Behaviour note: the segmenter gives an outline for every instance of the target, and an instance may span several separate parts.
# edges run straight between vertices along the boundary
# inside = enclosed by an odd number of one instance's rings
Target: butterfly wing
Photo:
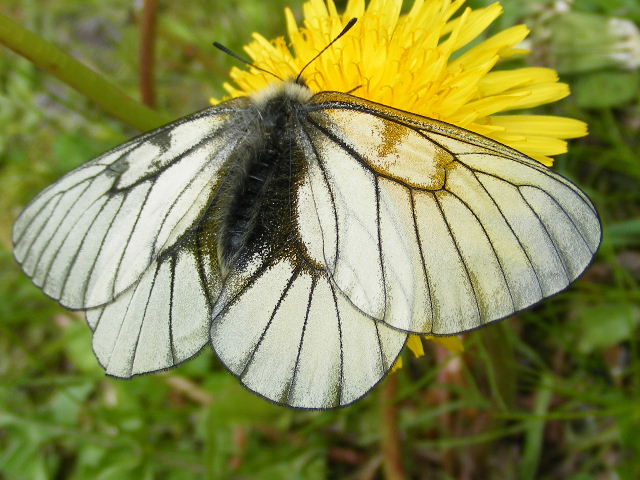
[[[87,321],[94,332],[92,348],[108,375],[124,378],[172,367],[198,353],[209,337],[222,361],[248,388],[271,400],[303,408],[328,408],[348,404],[361,397],[383,378],[401,351],[407,335],[373,321],[354,308],[331,283],[317,260],[309,261],[298,239],[286,239],[267,245],[255,245],[254,269],[246,263],[230,271],[223,284],[217,250],[219,223],[215,215],[217,186],[226,176],[225,164],[244,135],[240,123],[252,115],[237,114],[247,101],[237,100],[182,120],[130,142],[77,169],[40,194],[15,222],[14,239],[16,256],[36,284],[67,307],[86,309]],[[309,214],[311,196],[307,184],[305,200],[299,203],[317,229],[317,216]]]
[[[88,310],[86,314],[87,320],[93,331],[93,351],[108,375],[125,378],[136,375],[170,368],[196,355],[208,341],[211,316],[211,306],[221,291],[221,281],[215,255],[211,255],[207,248],[212,238],[203,229],[189,234],[181,240],[180,248],[174,248],[158,257],[144,273],[141,278],[113,301],[103,306]]]
[[[266,260],[253,275],[232,279],[239,284],[220,299],[220,306],[214,313],[211,335],[213,348],[222,362],[249,389],[274,402],[300,408],[326,409],[350,404],[365,395],[384,377],[404,346],[406,334],[392,329],[380,322],[373,321],[352,306],[340,291],[334,287],[325,273],[302,267],[294,261],[283,258]]]
[[[255,246],[255,251],[245,268],[236,270],[226,279],[224,289],[214,308],[211,332],[211,342],[216,353],[225,366],[249,389],[274,402],[299,408],[324,409],[348,405],[365,395],[384,377],[399,355],[408,335],[369,318],[354,306],[330,281],[326,270],[318,261],[317,251],[319,242],[309,250],[297,232],[287,236],[282,242]],[[319,223],[315,211],[308,178],[298,190],[295,215],[298,229],[310,237],[320,240]]]
[[[458,127],[338,93],[320,93],[306,105],[304,129],[312,145],[309,174],[322,232],[322,254],[333,284],[362,312],[404,331],[450,335],[478,327],[517,312],[563,290],[586,270],[601,242],[601,227],[595,207],[575,185],[537,162],[501,144]]]
[[[13,230],[14,254],[23,269],[44,292],[68,308],[87,309],[106,304],[136,283],[159,255],[171,248],[198,219],[211,201],[225,161],[242,137],[237,134],[238,123],[244,117],[235,114],[246,106],[238,99],[203,111],[139,137],[74,170],[42,192],[27,206],[16,221]]]

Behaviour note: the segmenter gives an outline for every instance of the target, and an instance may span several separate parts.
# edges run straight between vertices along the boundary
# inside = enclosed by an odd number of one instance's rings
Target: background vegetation
[[[599,207],[605,227],[604,245],[591,269],[572,289],[531,311],[464,337],[465,353],[457,356],[426,342],[426,356],[417,360],[405,355],[405,367],[361,402],[342,410],[326,412],[295,411],[271,405],[244,390],[221,366],[209,348],[174,371],[125,381],[106,378],[91,351],[91,335],[81,316],[64,310],[34,287],[11,257],[10,226],[22,207],[41,189],[66,172],[138,132],[10,49],[0,48],[0,479],[273,479],[372,478],[467,479],[640,479],[640,347],[637,336],[640,319],[640,162],[639,158],[640,92],[638,66],[611,59],[605,27],[609,17],[622,17],[640,23],[640,4],[635,0],[580,0],[566,16],[557,13],[559,2],[508,0],[496,29],[522,21],[535,29],[533,55],[526,61],[557,68],[576,94],[547,111],[582,118],[590,124],[591,136],[572,142],[570,153],[557,160],[556,168],[583,187]],[[196,1],[159,3],[156,38],[155,99],[164,118],[176,118],[206,106],[209,96],[219,96],[232,60],[209,46],[214,39],[238,51],[255,30],[270,38],[284,33],[283,1]],[[3,0],[0,12],[65,51],[134,98],[139,98],[138,50],[143,1]],[[288,1],[299,16],[301,1]],[[636,58],[640,57],[640,39],[636,39]]]

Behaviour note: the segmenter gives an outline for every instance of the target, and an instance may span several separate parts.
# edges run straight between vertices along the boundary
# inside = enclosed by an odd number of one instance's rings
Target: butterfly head
[[[253,101],[258,108],[264,107],[270,104],[275,100],[281,99],[286,102],[303,103],[307,102],[313,95],[312,91],[306,84],[302,78],[285,80],[281,82],[277,81],[270,84],[265,88],[254,93],[251,97]]]

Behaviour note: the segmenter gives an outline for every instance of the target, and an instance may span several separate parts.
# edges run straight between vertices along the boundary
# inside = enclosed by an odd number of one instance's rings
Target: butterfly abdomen
[[[222,220],[218,236],[218,254],[222,267],[229,269],[267,245],[272,244],[276,237],[286,233],[291,227],[291,199],[296,196],[291,192],[301,173],[301,163],[296,161],[294,131],[292,124],[295,120],[295,100],[282,91],[280,95],[275,95],[257,106],[254,121],[258,123],[257,134],[247,136],[234,153],[235,163],[225,189],[226,202],[220,213]]]

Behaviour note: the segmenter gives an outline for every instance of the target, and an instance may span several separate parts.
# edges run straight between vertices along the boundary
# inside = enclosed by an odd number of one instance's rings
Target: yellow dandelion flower
[[[530,32],[525,25],[518,25],[502,31],[473,46],[468,46],[504,11],[498,2],[481,9],[463,8],[465,0],[415,0],[407,14],[401,15],[402,0],[372,0],[366,7],[364,0],[349,0],[343,14],[338,13],[333,0],[311,0],[303,5],[304,25],[298,25],[290,9],[285,10],[289,44],[282,37],[269,41],[256,32],[245,50],[255,64],[284,78],[295,77],[305,64],[337,35],[351,18],[359,18],[354,28],[308,67],[304,72],[305,81],[313,91],[353,91],[360,97],[466,128],[510,146],[549,166],[553,161],[551,157],[567,151],[566,139],[587,135],[587,125],[577,120],[558,116],[504,113],[554,102],[569,95],[569,86],[558,81],[557,73],[550,68],[531,67],[508,70],[495,70],[500,60],[528,52],[517,47]],[[272,77],[258,70],[233,68],[229,74],[233,82],[223,85],[231,97],[250,95],[274,81]]]
[[[454,354],[462,353],[464,350],[464,346],[459,336],[441,336],[437,337],[428,335],[423,337],[429,340],[444,347]],[[413,334],[408,337],[406,346],[413,353],[416,358],[419,358],[425,355],[424,347],[422,341],[422,336]],[[403,362],[400,356],[389,372],[394,372],[403,367]]]

